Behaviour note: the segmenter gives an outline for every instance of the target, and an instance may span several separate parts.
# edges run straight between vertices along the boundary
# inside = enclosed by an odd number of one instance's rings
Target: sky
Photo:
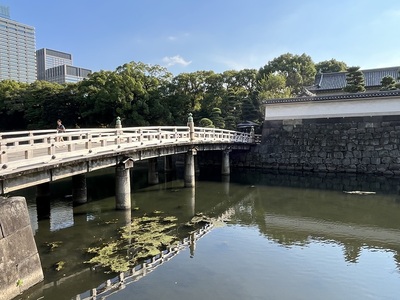
[[[107,70],[113,71],[119,66],[133,61],[166,67],[173,75],[199,71],[212,71],[219,73],[229,70],[258,69],[265,66],[268,62],[286,53],[301,55],[305,52],[316,63],[333,58],[344,62],[349,66],[358,66],[363,69],[400,66],[400,1],[396,0],[300,0],[116,0],[112,1],[94,0],[0,0],[0,5],[9,6],[11,19],[36,28],[36,49],[47,48],[73,54],[73,65],[94,71]]]

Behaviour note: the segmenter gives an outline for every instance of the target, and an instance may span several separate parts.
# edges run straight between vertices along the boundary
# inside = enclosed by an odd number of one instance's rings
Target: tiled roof
[[[317,92],[327,90],[339,90],[343,89],[346,85],[346,72],[336,72],[332,73],[319,73],[316,75],[314,85],[308,88],[308,90]],[[381,68],[377,69],[361,70],[364,75],[365,83],[365,88],[373,87],[377,87],[381,85],[382,78],[386,76],[390,76],[397,80],[399,73],[400,67],[391,67],[387,68]]]

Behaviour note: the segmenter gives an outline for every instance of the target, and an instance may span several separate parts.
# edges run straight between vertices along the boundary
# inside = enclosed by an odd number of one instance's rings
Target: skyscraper
[[[35,31],[34,27],[17,22],[10,19],[9,8],[4,6],[0,6],[0,81],[6,79],[15,80],[20,82],[33,83],[36,79],[36,72]]]
[[[62,65],[72,65],[73,63],[71,54],[45,48],[36,51],[37,67],[37,80],[45,80],[45,70]]]
[[[50,82],[61,83],[72,83],[77,82],[87,77],[91,70],[73,66],[72,56],[71,54],[49,49],[45,48],[36,51],[37,63],[38,80],[45,80]]]

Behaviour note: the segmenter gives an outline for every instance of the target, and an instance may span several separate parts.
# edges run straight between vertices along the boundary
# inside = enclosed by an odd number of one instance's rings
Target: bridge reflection
[[[161,184],[138,189],[133,192],[138,195],[134,199],[140,207],[147,203],[149,212],[158,208],[162,202],[166,210],[179,212],[179,222],[187,222],[198,210],[218,217],[228,213],[232,223],[255,227],[268,239],[284,247],[306,247],[312,243],[319,242],[337,245],[343,249],[343,260],[350,263],[357,263],[363,249],[382,250],[392,254],[400,272],[400,230],[398,226],[400,218],[400,208],[395,179],[376,179],[372,185],[365,184],[365,178],[340,180],[332,178],[325,180],[319,176],[310,176],[304,184],[307,188],[301,186],[306,177],[286,174],[261,174],[241,171],[226,177],[218,177],[214,186],[203,189],[201,185],[194,189],[182,189],[181,184],[173,181],[166,181]],[[69,261],[69,265],[79,264],[78,254],[94,235],[99,239],[110,239],[110,234],[128,222],[132,216],[123,211],[115,211],[109,201],[92,202],[78,207],[65,205],[67,221],[72,212],[73,226],[52,233],[52,229],[62,225],[51,226],[49,221],[39,221],[40,236],[36,236],[38,245],[56,239],[59,232],[65,237],[63,246],[50,256],[42,246],[40,249],[46,262],[50,257],[53,262],[75,254],[77,259]],[[90,268],[82,269],[81,265],[65,271],[66,276],[56,275],[57,279],[42,285],[40,293],[44,294],[56,292],[73,296],[79,294],[78,299],[90,298],[96,293],[99,298],[102,290],[107,291],[104,295],[109,294],[119,288],[144,276],[144,270],[141,266],[122,277],[118,276],[112,279]],[[377,194],[367,196],[346,194],[342,191],[357,187],[374,188]],[[183,243],[194,256],[195,246],[188,237]],[[157,257],[148,265],[150,270],[161,264],[163,260]],[[247,179],[234,184],[241,175]],[[58,210],[51,208],[50,214],[59,214]],[[106,220],[115,220],[115,223],[105,224]],[[210,197],[210,189],[218,196]],[[85,285],[76,281],[86,281]],[[76,241],[81,244],[78,250]],[[88,278],[92,286],[88,287]],[[64,221],[64,214],[59,220]],[[60,223],[67,225],[69,221]],[[95,292],[91,288],[98,287]]]

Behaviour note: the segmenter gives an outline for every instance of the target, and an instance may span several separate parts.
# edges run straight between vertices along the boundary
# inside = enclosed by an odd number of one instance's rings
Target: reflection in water
[[[379,249],[386,249],[397,253],[400,249],[400,207],[394,200],[398,196],[394,194],[384,194],[379,191],[377,195],[349,195],[339,191],[328,191],[324,189],[306,189],[289,187],[283,188],[274,185],[256,185],[257,192],[241,203],[237,210],[236,221],[245,224],[255,224],[268,238],[286,246],[307,245],[317,240],[336,243],[343,246],[344,260],[348,262],[357,263],[362,248]],[[272,182],[276,182],[276,178],[272,178]],[[263,183],[267,182],[263,177]]]
[[[58,202],[57,205],[52,207],[50,217],[50,231],[53,231],[62,229],[67,228],[73,226],[74,222],[74,219],[72,203],[66,202]]]
[[[179,266],[179,273],[197,283],[212,287],[213,283],[205,279],[223,282],[217,286],[219,299],[256,299],[259,291],[265,298],[278,299],[292,299],[284,293],[290,287],[297,287],[297,298],[318,299],[313,293],[334,293],[339,300],[347,289],[355,290],[353,299],[363,299],[379,293],[371,290],[379,282],[387,294],[399,290],[400,284],[400,227],[399,180],[394,178],[359,176],[335,176],[308,174],[292,174],[264,173],[249,171],[232,172],[230,176],[222,177],[215,171],[208,173],[202,170],[194,188],[184,188],[181,180],[161,176],[160,185],[146,186],[147,173],[138,171],[133,176],[132,211],[127,212],[115,211],[112,176],[106,173],[88,178],[88,194],[91,201],[76,208],[62,197],[68,193],[68,182],[59,185],[59,193],[49,202],[50,206],[37,207],[34,197],[27,197],[31,216],[37,213],[37,218],[32,223],[45,274],[45,284],[36,288],[36,295],[50,299],[64,295],[67,299],[98,286],[110,277],[97,270],[92,270],[81,262],[87,260],[85,249],[99,242],[115,239],[119,228],[127,224],[133,218],[158,210],[177,217],[178,223],[183,224],[200,212],[213,217],[217,217],[229,212],[229,226],[218,228],[214,239],[212,233],[187,250],[191,261]],[[175,299],[186,299],[179,295],[197,299],[193,294],[196,288],[189,284],[186,289],[177,291],[169,285],[163,286],[161,282],[150,282],[153,291]],[[43,245],[52,241],[62,241],[61,247],[52,253]],[[375,191],[375,195],[357,195],[343,193],[352,190]],[[66,261],[65,268],[62,272],[54,272],[53,264],[61,260]],[[235,282],[239,279],[237,286],[251,294],[243,295],[227,282]],[[135,284],[135,295],[140,299],[141,284]],[[247,266],[239,271],[229,269],[238,264]],[[365,270],[365,262],[371,260],[379,263],[372,264]],[[173,261],[180,259],[178,254],[166,269],[175,267]],[[200,271],[210,264],[214,269]],[[314,277],[317,272],[324,272],[324,276]],[[318,284],[318,289],[311,283],[314,279]],[[385,279],[376,280],[375,273]],[[225,270],[223,277],[215,275]],[[144,296],[152,291],[142,290]],[[49,212],[50,219],[42,217]],[[253,285],[261,280],[260,287]],[[302,274],[298,279],[292,274]],[[191,269],[184,266],[195,264]],[[241,286],[245,281],[248,286]]]

